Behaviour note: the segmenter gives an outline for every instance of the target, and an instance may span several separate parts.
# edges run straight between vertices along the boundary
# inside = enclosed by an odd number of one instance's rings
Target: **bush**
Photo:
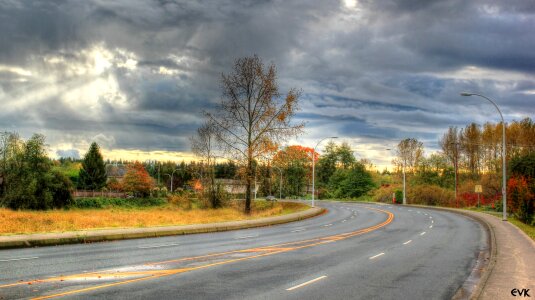
[[[387,203],[392,203],[392,196],[395,191],[398,187],[396,186],[382,186],[378,189],[376,189],[373,193],[373,201]]]
[[[395,203],[400,204],[404,203],[403,202],[403,191],[401,190],[396,190],[395,193]]]
[[[180,194],[172,194],[167,197],[167,199],[168,203],[178,207],[182,209],[188,210],[192,208],[192,198],[190,194],[188,193],[184,193]]]
[[[121,192],[124,190],[122,184],[115,178],[110,178],[106,185],[107,189],[114,192]]]
[[[454,191],[448,190],[435,185],[418,185],[410,187],[407,191],[407,197],[410,201],[411,204],[417,204],[435,206],[451,206],[454,202]]]
[[[228,193],[221,184],[216,184],[212,186],[208,183],[204,185],[204,189],[199,193],[199,199],[203,207],[218,208],[225,206],[229,199],[230,199],[230,195]]]
[[[533,218],[535,201],[534,200],[534,195],[531,190],[528,184],[528,180],[522,176],[514,176],[508,180],[508,201],[510,204],[511,210],[522,223],[531,224]]]
[[[147,207],[160,206],[165,204],[168,202],[162,198],[109,198],[95,197],[93,198],[76,198],[70,206],[70,208],[89,209],[98,209],[118,207],[121,208],[140,208]]]
[[[71,192],[73,185],[69,178],[61,173],[56,171],[52,171],[52,177],[50,183],[49,188],[52,194],[52,208],[58,208],[67,207],[71,205],[73,201],[73,198]]]

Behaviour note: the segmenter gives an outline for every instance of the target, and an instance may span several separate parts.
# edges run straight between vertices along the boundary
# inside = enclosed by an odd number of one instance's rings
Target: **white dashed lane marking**
[[[369,258],[370,259],[374,259],[381,256],[385,254],[384,252],[382,253],[380,253]]]
[[[315,282],[323,279],[327,277],[328,276],[324,275],[319,277],[318,277],[314,279],[308,281],[295,286],[290,288],[286,289],[287,291],[291,291],[298,288],[302,287]]]
[[[19,258],[5,259],[1,259],[0,262],[19,261],[22,260],[27,260],[36,259],[40,257],[21,257],[23,258]]]
[[[244,239],[256,237],[259,237],[254,235],[250,235],[248,236],[243,236],[234,238],[237,239]]]

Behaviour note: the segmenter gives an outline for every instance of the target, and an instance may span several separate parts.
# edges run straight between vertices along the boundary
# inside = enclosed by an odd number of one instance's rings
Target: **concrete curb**
[[[489,248],[488,253],[488,257],[486,257],[484,252],[479,254],[478,261],[475,268],[474,268],[469,276],[469,279],[461,286],[452,299],[479,299],[493,270],[497,260],[497,247],[494,228],[485,219],[472,212],[464,210],[451,208],[417,205],[405,205],[407,206],[446,211],[463,215],[472,219],[483,225],[488,234],[489,239],[488,244]]]
[[[141,228],[115,229],[77,231],[60,233],[52,233],[6,236],[0,236],[0,249],[19,248],[68,244],[99,242],[104,241],[156,237],[226,231],[250,228],[268,226],[280,224],[302,220],[320,215],[326,211],[324,208],[315,207],[307,210],[286,215],[258,219],[205,224],[200,224],[180,226],[153,227]]]

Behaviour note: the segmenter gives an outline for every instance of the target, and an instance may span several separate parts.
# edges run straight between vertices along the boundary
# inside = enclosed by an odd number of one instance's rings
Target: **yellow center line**
[[[355,231],[325,237],[317,238],[294,242],[290,242],[261,247],[223,252],[205,255],[184,258],[143,264],[146,265],[156,265],[194,260],[196,259],[211,258],[231,254],[249,252],[267,252],[246,257],[230,259],[193,267],[153,271],[123,272],[114,273],[106,272],[96,272],[49,278],[40,280],[21,282],[0,286],[0,288],[26,284],[55,281],[62,281],[70,279],[105,276],[106,277],[114,276],[119,277],[137,275],[141,276],[145,275],[144,277],[132,279],[85,288],[34,298],[32,299],[47,299],[69,295],[100,289],[167,276],[178,274],[210,267],[248,260],[311,247],[323,244],[342,240],[376,230],[390,224],[395,217],[391,212],[383,210],[365,206],[365,208],[382,212],[387,214],[388,218],[382,223],[369,227]],[[280,247],[280,246],[295,245],[292,247]]]

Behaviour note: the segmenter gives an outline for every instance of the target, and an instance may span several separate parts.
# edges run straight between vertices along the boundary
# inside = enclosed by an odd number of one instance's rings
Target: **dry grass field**
[[[139,227],[195,224],[241,220],[260,218],[291,213],[307,209],[306,205],[295,203],[277,203],[273,205],[259,202],[254,208],[252,215],[245,215],[239,203],[227,208],[215,209],[191,209],[187,210],[170,205],[137,209],[107,208],[109,209],[83,209],[36,211],[16,211],[0,208],[0,235],[27,234],[31,233],[58,232],[92,229]]]

